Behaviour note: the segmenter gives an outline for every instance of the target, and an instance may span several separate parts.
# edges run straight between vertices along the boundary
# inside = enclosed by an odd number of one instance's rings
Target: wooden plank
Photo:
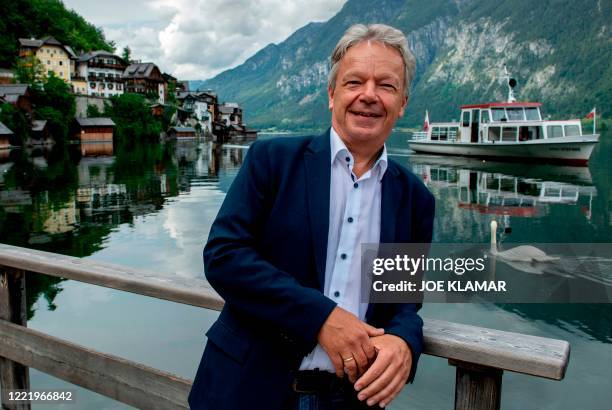
[[[442,321],[431,319],[427,319],[424,326],[424,334],[425,352],[431,355],[468,362],[485,366],[557,380],[563,379],[569,361],[570,347],[568,341],[533,336]]]
[[[118,357],[102,353],[5,321],[0,321],[0,355],[69,382],[138,408],[155,409],[188,409],[187,397],[191,387],[191,381]],[[78,405],[78,395],[74,403]]]
[[[25,271],[0,266],[0,320],[9,321],[25,327],[27,323],[25,277]],[[9,402],[8,398],[5,393],[10,390],[22,390],[29,389],[29,369],[21,364],[10,360],[5,357],[0,357],[0,385],[2,389],[0,400],[3,409],[18,410],[26,410],[30,408],[30,403],[21,403]]]
[[[567,341],[538,337],[430,319],[425,319],[424,334],[424,353],[447,358],[558,380],[563,378],[569,361],[570,347]],[[57,276],[196,306],[218,310],[223,307],[223,299],[202,279],[192,279],[146,272],[117,265],[55,254],[0,244],[0,263],[26,270]]]
[[[501,388],[503,371],[499,369],[475,365],[471,363],[449,360],[450,364],[456,366],[455,410],[499,410],[501,403]]]
[[[4,244],[0,244],[0,265],[10,266],[15,268],[79,281],[186,304],[217,310],[222,309],[223,301],[205,279],[184,278],[174,275],[164,275],[160,273],[147,272],[118,265],[23,248]]]

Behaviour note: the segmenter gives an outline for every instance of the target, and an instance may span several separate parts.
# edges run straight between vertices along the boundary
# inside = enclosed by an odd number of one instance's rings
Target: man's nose
[[[376,102],[377,98],[376,89],[376,85],[374,81],[366,81],[364,84],[363,91],[360,96],[362,101],[365,103],[371,103],[369,104]]]

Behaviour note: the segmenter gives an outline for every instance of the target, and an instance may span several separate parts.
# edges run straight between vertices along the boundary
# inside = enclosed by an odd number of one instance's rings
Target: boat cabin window
[[[530,120],[534,120],[538,121],[541,120],[538,108],[525,108],[526,119],[532,121]]]
[[[564,126],[565,130],[565,136],[580,136],[580,129],[578,125],[566,125]]]
[[[547,127],[547,138],[556,138],[563,137],[563,130],[561,125],[550,125],[548,126]]]
[[[516,141],[518,128],[516,127],[503,127],[502,136],[502,141],[507,141],[509,142]]]
[[[494,108],[491,110],[492,112],[493,121],[507,121],[507,120],[504,108]]]
[[[500,139],[501,131],[501,127],[489,127],[488,130],[488,140],[491,141],[499,141]]]
[[[448,139],[448,135],[447,128],[445,127],[433,127],[431,130],[431,139],[434,140],[446,141]]]
[[[524,119],[524,114],[522,106],[521,108],[507,108],[506,110],[508,121],[523,121]]]
[[[535,126],[523,126],[519,127],[519,141],[525,141],[537,139],[541,139],[542,138],[542,134],[541,127]]]
[[[489,117],[489,111],[487,110],[482,110],[481,113],[481,121],[484,125],[485,124],[490,122]]]
[[[464,111],[462,117],[462,127],[469,127],[470,123],[470,111]]]

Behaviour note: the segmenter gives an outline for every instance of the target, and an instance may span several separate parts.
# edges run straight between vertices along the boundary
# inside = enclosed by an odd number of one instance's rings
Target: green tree
[[[75,52],[82,50],[95,50],[99,49],[113,51],[114,44],[106,40],[101,29],[89,23],[85,19],[75,12],[66,8],[61,0],[0,0],[0,9],[2,13],[0,20],[0,68],[12,68],[18,60],[19,52],[19,38],[33,38],[41,39],[49,35],[54,37],[63,44],[71,46]]]
[[[44,67],[41,61],[34,55],[30,55],[17,61],[13,69],[17,82],[33,85],[37,85],[43,82],[45,75]]]
[[[30,134],[30,122],[27,118],[24,112],[23,112],[14,106],[8,103],[0,104],[0,121],[13,131],[14,134],[10,140],[11,145],[19,146],[23,144]]]
[[[131,59],[131,48],[130,50],[129,46],[125,46],[122,51],[122,55],[121,56],[125,62],[129,64]]]
[[[52,72],[46,79],[41,87],[32,87],[32,100],[36,108],[35,112],[35,116],[40,119],[47,120],[50,131],[56,142],[61,143],[67,140],[69,128],[75,116],[75,96],[71,93],[70,86]]]
[[[93,104],[89,104],[87,107],[87,111],[86,114],[88,118],[99,117],[103,116],[103,113],[99,110],[98,106]]]
[[[111,117],[116,125],[116,138],[120,141],[157,141],[162,130],[160,122],[153,116],[150,108],[144,97],[138,94],[130,93],[125,93],[121,95],[111,97],[111,104],[106,107],[104,114]]]

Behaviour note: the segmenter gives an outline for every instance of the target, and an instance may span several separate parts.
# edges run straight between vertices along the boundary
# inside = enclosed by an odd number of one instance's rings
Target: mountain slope
[[[18,38],[41,38],[48,35],[54,36],[61,43],[71,46],[75,52],[101,49],[109,51],[113,51],[113,44],[106,41],[101,30],[88,22],[75,12],[67,10],[61,0],[0,0],[0,9],[2,13],[0,20],[0,68],[11,68],[18,56],[19,48]]]
[[[415,125],[421,123],[424,110],[429,108],[431,120],[447,120],[458,117],[458,106],[465,103],[504,99],[505,88],[498,82],[503,64],[507,64],[511,72],[519,81],[517,89],[518,99],[541,100],[551,116],[582,115],[596,105],[605,116],[610,116],[607,105],[612,93],[612,69],[609,63],[612,53],[612,41],[609,33],[610,3],[593,0],[561,1],[557,0],[492,2],[487,0],[433,0],[425,3],[415,0],[381,0],[373,7],[371,2],[363,0],[349,0],[338,13],[327,22],[307,24],[278,45],[269,45],[239,66],[202,83],[200,89],[213,88],[227,101],[237,101],[244,106],[247,124],[262,128],[299,129],[324,128],[329,122],[326,89],[329,53],[344,31],[352,24],[379,22],[393,25],[404,32],[417,59],[417,74],[413,84],[409,109],[400,125]]]

